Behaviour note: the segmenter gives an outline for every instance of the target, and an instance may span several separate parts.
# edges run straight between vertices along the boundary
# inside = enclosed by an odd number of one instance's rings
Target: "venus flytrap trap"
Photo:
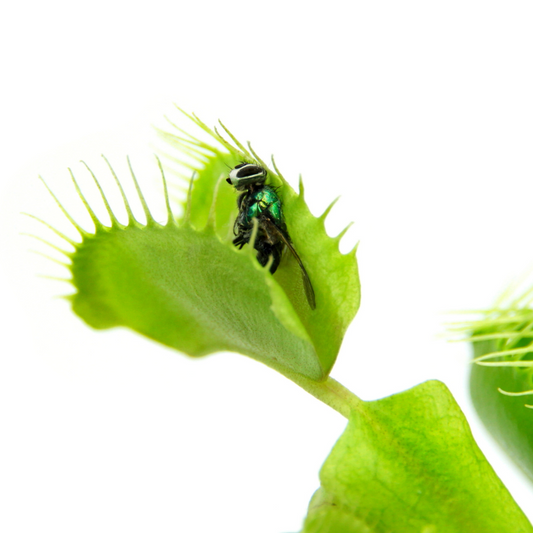
[[[517,464],[533,479],[533,308],[533,287],[525,290],[508,289],[498,300],[494,308],[481,312],[482,318],[459,324],[456,329],[467,334],[464,339],[473,343],[474,357],[470,380],[470,391],[475,408],[483,422],[495,438]]]
[[[68,297],[74,311],[89,325],[99,330],[122,325],[195,358],[219,351],[234,351],[253,358],[273,368],[346,417],[349,425],[320,471],[321,487],[312,499],[303,532],[357,532],[532,532],[532,528],[475,444],[465,419],[446,387],[437,381],[427,382],[408,391],[378,401],[364,402],[329,376],[347,328],[359,308],[360,288],[355,251],[341,255],[338,244],[346,230],[336,237],[328,237],[323,223],[334,202],[319,218],[312,215],[306,205],[301,177],[298,194],[290,187],[272,159],[272,169],[249,146],[244,146],[222,125],[225,135],[209,128],[194,115],[186,115],[214,141],[206,143],[172,124],[172,131],[158,132],[176,152],[163,155],[167,173],[173,169],[187,191],[179,217],[174,214],[163,167],[160,162],[167,218],[166,223],[155,222],[130,165],[131,176],[146,217],[145,225],[136,221],[122,185],[109,164],[111,174],[121,194],[128,217],[124,225],[118,221],[97,178],[89,171],[100,193],[111,222],[109,226],[102,224],[72,175],[73,184],[96,228],[90,232],[81,227],[57,199],[58,204],[81,237],[76,241],[53,229],[75,249],[61,252],[68,258],[75,293]],[[238,227],[249,242],[239,251],[232,242],[234,221],[238,215],[235,190],[224,181],[238,165],[259,174],[267,172],[267,182],[281,202],[288,233],[296,254],[285,250],[278,269],[271,275],[272,260],[258,262],[256,244],[270,236],[260,215]],[[314,289],[316,307],[305,288],[300,258]]]

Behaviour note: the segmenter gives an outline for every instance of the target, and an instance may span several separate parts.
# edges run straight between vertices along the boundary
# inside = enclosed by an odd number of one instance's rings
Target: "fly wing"
[[[301,269],[304,288],[309,305],[312,310],[316,309],[315,293],[306,270],[299,256],[293,246],[288,234],[280,228],[269,218],[265,216],[263,223],[266,227],[267,231],[277,235],[289,249],[297,261]]]

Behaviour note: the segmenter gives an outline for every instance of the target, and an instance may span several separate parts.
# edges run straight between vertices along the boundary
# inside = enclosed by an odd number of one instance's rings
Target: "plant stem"
[[[359,410],[363,401],[350,391],[338,382],[329,376],[325,381],[321,382],[314,381],[292,372],[282,371],[284,375],[315,397],[335,410],[348,419],[354,410]]]

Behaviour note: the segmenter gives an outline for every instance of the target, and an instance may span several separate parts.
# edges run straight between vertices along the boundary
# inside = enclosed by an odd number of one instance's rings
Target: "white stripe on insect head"
[[[236,185],[241,181],[252,181],[261,178],[266,177],[266,172],[263,168],[258,165],[253,164],[249,163],[241,166],[236,167],[230,171],[229,176],[232,185]],[[255,170],[255,173],[251,174],[245,174],[251,170]]]

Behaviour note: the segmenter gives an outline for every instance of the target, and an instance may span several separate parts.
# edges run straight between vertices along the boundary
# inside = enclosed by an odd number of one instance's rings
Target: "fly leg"
[[[258,250],[258,261],[265,267],[272,255],[273,260],[269,270],[273,274],[275,273],[280,263],[284,244],[279,240],[278,233],[274,231],[271,231],[271,223],[267,217],[262,217],[261,232],[261,237],[263,238],[257,240],[255,248]]]
[[[283,249],[283,245],[280,241],[277,244],[272,247],[272,251],[273,261],[271,265],[270,270],[271,274],[275,273],[280,263]]]
[[[249,234],[243,233],[239,233],[235,239],[233,239],[232,243],[236,246],[238,246],[240,250],[241,248],[242,250],[243,246],[249,242]]]

